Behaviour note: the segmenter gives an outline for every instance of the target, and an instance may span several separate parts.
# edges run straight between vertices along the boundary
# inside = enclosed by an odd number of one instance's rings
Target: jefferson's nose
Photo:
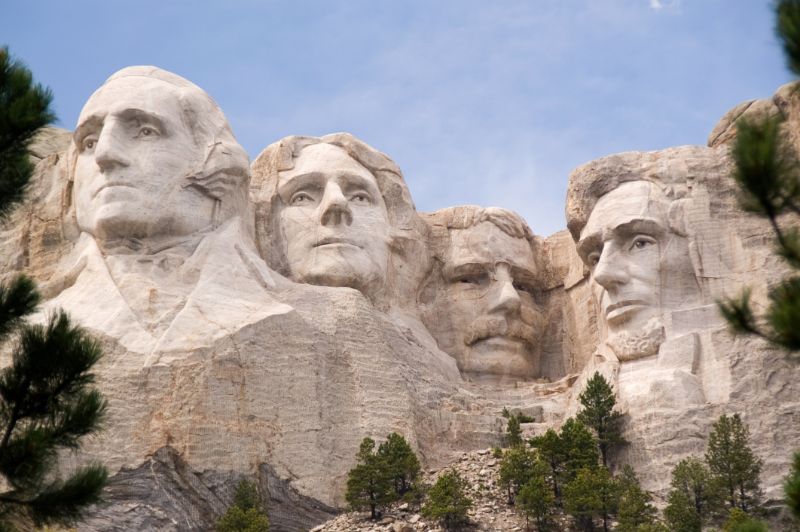
[[[326,185],[320,206],[321,212],[321,225],[339,225],[341,224],[348,225],[352,224],[352,214],[347,200],[338,184],[330,182]]]

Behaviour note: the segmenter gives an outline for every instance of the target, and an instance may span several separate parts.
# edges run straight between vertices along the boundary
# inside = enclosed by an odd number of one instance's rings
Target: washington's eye
[[[305,192],[297,192],[291,197],[290,201],[290,205],[306,205],[313,202],[313,198],[309,194]]]
[[[587,257],[587,262],[590,267],[594,267],[595,266],[599,263],[600,257],[600,252],[591,252]]]
[[[82,144],[81,142],[82,151],[90,151],[94,149],[96,145],[97,141],[97,137],[94,135],[89,135],[83,139]]]
[[[655,239],[651,237],[644,235],[637,235],[633,240],[631,244],[631,250],[640,250],[645,248],[656,243]]]

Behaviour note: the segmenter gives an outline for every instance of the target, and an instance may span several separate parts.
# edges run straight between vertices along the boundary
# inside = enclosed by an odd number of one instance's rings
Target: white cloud
[[[656,11],[659,11],[663,9],[675,10],[679,10],[680,6],[681,0],[649,0],[649,4],[652,9]]]

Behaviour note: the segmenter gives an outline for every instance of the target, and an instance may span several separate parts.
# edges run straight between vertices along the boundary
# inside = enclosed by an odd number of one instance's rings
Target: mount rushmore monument
[[[517,214],[499,207],[456,206],[429,213],[417,212],[400,168],[389,156],[350,134],[336,133],[320,137],[289,136],[269,144],[251,164],[221,110],[205,91],[177,75],[152,67],[128,67],[114,74],[89,98],[72,133],[47,130],[31,150],[39,165],[27,200],[1,228],[0,263],[4,277],[24,271],[36,280],[45,298],[38,319],[61,307],[99,340],[105,353],[98,369],[98,385],[111,407],[105,430],[64,461],[68,465],[99,458],[113,472],[105,506],[94,509],[85,527],[98,530],[203,528],[223,511],[238,477],[254,478],[269,497],[270,520],[277,529],[310,528],[344,507],[344,486],[361,439],[401,432],[429,466],[442,466],[464,451],[498,445],[504,429],[503,407],[535,419],[524,428],[533,435],[558,426],[577,410],[577,396],[588,377],[598,370],[613,383],[629,443],[613,456],[612,467],[633,464],[646,488],[664,496],[670,470],[682,457],[702,453],[711,424],[723,413],[739,413],[750,426],[753,450],[764,460],[762,479],[767,500],[781,499],[781,482],[800,436],[800,370],[757,339],[730,335],[715,303],[750,287],[756,305],[764,305],[769,288],[787,272],[772,250],[770,225],[739,210],[728,151],[738,116],[779,113],[787,117],[785,136],[800,147],[800,99],[793,84],[781,88],[772,99],[744,103],[727,114],[713,130],[707,145],[611,155],[585,164],[569,175],[565,231],[541,236]]]

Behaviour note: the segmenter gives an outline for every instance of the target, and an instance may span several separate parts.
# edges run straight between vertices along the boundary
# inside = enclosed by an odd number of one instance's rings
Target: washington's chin
[[[299,282],[321,286],[344,287],[353,288],[364,292],[382,284],[384,279],[383,275],[371,268],[358,268],[359,264],[344,260],[333,258],[323,258],[318,257],[315,261],[300,268],[293,268],[293,278]]]

